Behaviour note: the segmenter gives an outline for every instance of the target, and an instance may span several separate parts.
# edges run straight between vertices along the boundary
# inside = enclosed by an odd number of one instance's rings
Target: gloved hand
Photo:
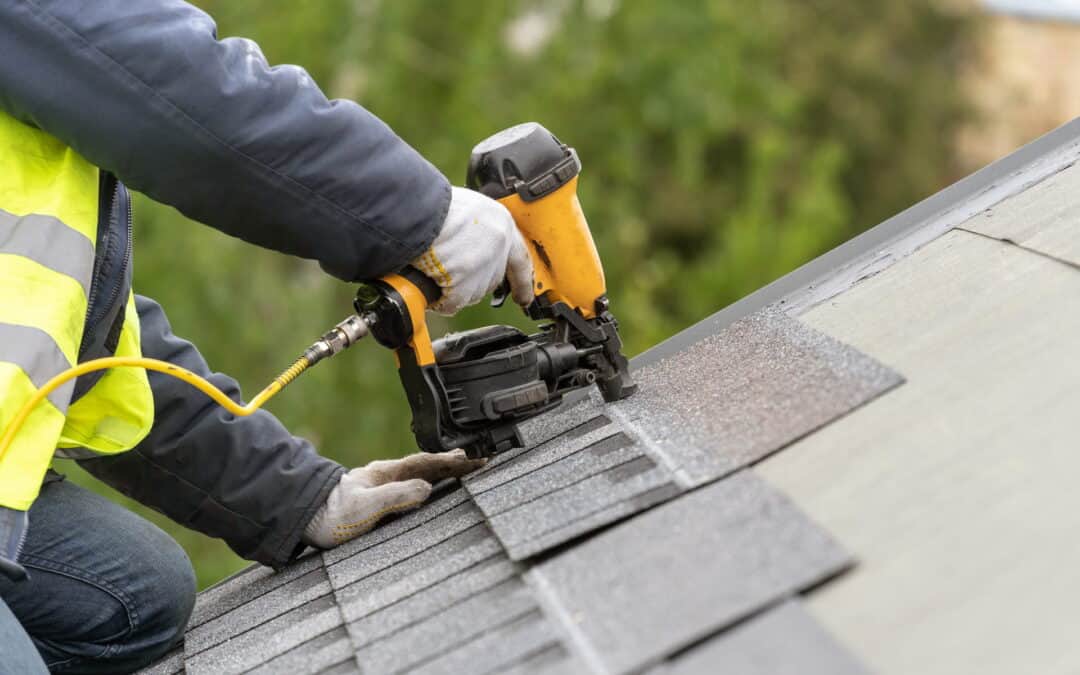
[[[384,517],[390,514],[415,508],[422,504],[430,494],[433,483],[446,478],[462,476],[482,466],[485,460],[469,460],[461,449],[446,453],[417,453],[401,459],[374,461],[363,467],[354,469],[345,474],[305,529],[302,540],[305,544],[324,549],[332,548],[371,530]]]
[[[28,515],[26,511],[20,511],[0,506],[0,573],[14,581],[19,581],[27,578],[27,572],[18,562],[18,557],[22,547],[28,527]]]
[[[533,300],[533,267],[526,245],[509,212],[498,202],[475,191],[454,186],[448,213],[442,229],[427,251],[411,264],[436,282],[442,288],[442,298],[431,308],[440,314],[452,315],[465,306],[477,303],[499,286],[504,278],[508,279],[512,298],[520,305],[526,305]]]

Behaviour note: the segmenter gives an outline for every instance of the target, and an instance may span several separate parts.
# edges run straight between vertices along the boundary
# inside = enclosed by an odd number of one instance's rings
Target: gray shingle
[[[643,451],[622,431],[608,431],[606,435],[597,439],[589,435],[584,438],[585,444],[570,454],[522,474],[497,486],[503,489],[491,489],[481,492],[470,486],[477,504],[489,518],[522,506],[549,493],[552,485],[567,486],[643,456]],[[510,464],[506,468],[517,468],[518,464]]]
[[[501,670],[501,675],[579,675],[590,672],[560,643],[537,651],[514,664],[509,664]]]
[[[588,644],[593,656],[613,672],[627,672],[647,665],[797,591],[816,584],[844,569],[851,560],[836,544],[782,496],[746,471],[692,492],[594,536],[540,564],[528,572],[533,584],[561,608],[580,644]]]
[[[502,555],[501,547],[485,524],[477,524],[389,567],[359,579],[351,584],[337,590],[337,596],[347,621],[355,619],[399,601],[449,578],[483,561]],[[373,549],[373,554],[378,555],[378,549]]]
[[[196,675],[203,673],[240,673],[264,664],[342,625],[340,610],[330,594],[311,601],[242,633],[237,634],[229,633],[228,639],[209,649],[195,654],[185,654],[187,671]]]
[[[363,541],[368,535],[359,538],[360,543],[349,557],[327,556],[327,570],[332,586],[340,588],[411,558],[456,535],[483,522],[482,514],[471,501],[464,501],[427,520],[423,527],[395,528],[388,534],[377,529],[378,534],[371,543]],[[387,529],[400,524],[403,519],[390,524]]]
[[[352,643],[344,627],[338,627],[306,642],[250,671],[254,675],[295,675],[299,673],[318,673],[343,663],[346,667],[346,672],[359,672]]]
[[[138,671],[138,675],[178,675],[184,673],[184,659],[183,646],[179,645],[173,649],[154,663]]]
[[[503,673],[508,667],[528,661],[531,657],[559,646],[559,638],[548,622],[539,611],[534,611],[484,633],[456,648],[440,654],[436,658],[419,665],[410,671],[414,675],[456,675],[460,673],[469,673],[475,675],[486,675],[490,673]]]
[[[342,607],[346,620],[351,622],[350,629],[357,647],[382,638],[411,625],[418,623],[429,617],[511,578],[518,576],[521,570],[501,553],[470,567],[456,572],[434,587],[427,587],[392,603],[359,597]]]
[[[578,537],[669,500],[682,492],[674,483],[664,483],[656,487],[640,492],[629,498],[615,503],[607,507],[571,521],[562,526],[524,541],[511,549],[511,553],[518,559],[525,559],[565,544]]]
[[[531,453],[530,448],[534,448],[558,436],[565,435],[572,438],[585,434],[611,421],[603,412],[600,397],[596,396],[569,404],[552,414],[545,414],[526,421],[518,425],[525,447],[506,453],[495,458],[494,465],[513,458],[517,455]]]
[[[189,624],[189,630],[294,580],[320,567],[321,562],[317,553],[311,552],[279,572],[267,567],[254,565],[219,583],[199,593]]]
[[[634,373],[641,389],[634,397],[603,405],[597,395],[561,411],[522,424],[522,434],[538,446],[527,452],[515,451],[465,480],[466,487],[513,559],[523,560],[670,498],[683,490],[715,480],[755,462],[902,382],[899,376],[867,356],[770,308],[734,323],[717,336],[709,337]]]
[[[688,650],[652,672],[656,675],[712,675],[716,673],[737,673],[741,675],[865,675],[869,672],[845,650],[794,601],[788,601]]]
[[[566,433],[533,448],[518,460],[489,466],[466,477],[464,482],[471,495],[476,496],[482,494],[513,480],[518,480],[532,473],[549,469],[562,463],[561,461],[582,452],[588,447],[607,438],[618,435],[626,441],[623,445],[628,446],[633,444],[632,439],[626,438],[619,426],[611,424],[606,416],[597,415],[593,420],[602,420],[603,423],[583,434]]]
[[[530,589],[517,578],[510,578],[440,612],[435,613],[420,621],[380,639],[371,642],[358,649],[358,660],[366,673],[389,673],[408,669],[447,653],[480,636],[522,617],[539,611]],[[354,636],[354,643],[362,640],[364,636]]]
[[[365,535],[333,549],[323,552],[323,559],[326,565],[331,565],[414,529],[422,527],[430,521],[468,501],[468,494],[461,488],[446,493],[433,495],[432,499],[418,509],[380,523],[378,527]]]
[[[520,560],[544,550],[539,544],[551,545],[567,541],[594,528],[635,512],[651,504],[636,499],[648,495],[662,494],[669,498],[678,492],[667,471],[655,465],[649,457],[641,456],[596,475],[564,486],[547,484],[547,490],[542,496],[513,509],[490,517],[489,522],[512,559]],[[506,489],[515,489],[515,485],[509,484]],[[543,481],[545,477],[539,476],[537,481]],[[546,535],[558,535],[551,538]]]
[[[638,394],[607,406],[607,414],[633,426],[647,442],[658,463],[672,468],[680,484],[697,486],[753,463],[903,382],[899,375],[863,353],[805,325],[779,310],[768,308],[737,321],[718,334],[706,338],[671,357],[634,372],[640,390]]]
[[[292,579],[291,583],[279,586],[268,592],[257,596],[215,618],[189,629],[185,637],[185,650],[189,656],[212,647],[232,637],[281,615],[312,600],[328,595],[331,591],[325,570],[316,568],[306,574]]]
[[[319,671],[318,675],[355,675],[361,672],[354,659],[350,659],[342,662],[335,666]]]

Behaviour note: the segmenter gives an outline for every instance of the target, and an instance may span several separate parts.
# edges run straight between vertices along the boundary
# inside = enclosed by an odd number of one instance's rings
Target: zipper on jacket
[[[112,190],[108,194],[108,199],[102,199],[101,210],[109,215],[99,227],[109,228],[113,226],[112,215],[116,216],[118,225],[126,228],[127,240],[119,261],[109,261],[108,240],[111,233],[106,232],[99,239],[98,262],[95,266],[93,278],[87,304],[87,312],[84,322],[84,331],[87,336],[100,329],[109,331],[108,342],[113,343],[119,336],[119,326],[98,326],[118,301],[128,275],[127,270],[131,263],[133,247],[133,218],[130,195],[118,180],[110,176]],[[81,362],[90,344],[84,341],[78,357]],[[117,314],[118,320],[113,323],[120,324],[124,311]],[[115,344],[109,344],[110,350],[115,348]],[[109,269],[104,269],[104,265],[109,265]],[[104,289],[103,285],[108,285],[109,289]],[[106,291],[108,296],[101,297]],[[121,217],[124,222],[119,224]]]
[[[125,189],[121,190],[122,185],[117,179],[114,194],[114,203],[120,204],[121,198],[124,212],[126,232],[127,234],[126,245],[120,267],[121,272],[118,283],[113,284],[108,301],[104,304],[104,308],[110,308],[117,301],[124,285],[123,281],[126,277],[126,271],[131,263],[133,247],[132,239],[133,235],[133,216],[131,206],[130,193]]]
[[[110,303],[121,303],[113,323],[106,338],[106,347],[110,353],[114,353],[118,345],[121,332],[126,319],[126,298],[118,296],[126,289],[130,292],[133,286],[133,273],[131,269],[133,253],[133,214],[130,193],[124,186],[123,193],[125,222],[126,230],[126,244],[121,266],[120,283],[114,286]],[[118,182],[118,189],[123,185]]]
[[[112,202],[124,210],[124,225],[127,229],[127,239],[123,257],[120,263],[120,270],[126,270],[132,260],[132,232],[134,228],[134,218],[132,214],[132,201],[131,194],[125,190],[121,190],[120,180],[117,180],[117,184],[112,193]],[[123,288],[124,274],[119,274],[119,283],[113,284],[109,291],[109,298],[103,306],[106,310],[112,307],[112,303],[117,301]]]
[[[98,225],[97,241],[95,243],[95,259],[92,271],[91,283],[87,299],[87,308],[84,320],[84,331],[90,328],[92,313],[97,307],[96,302],[101,290],[99,281],[102,276],[102,267],[105,261],[111,219],[107,217],[111,212],[119,187],[119,181],[103,171],[101,179],[103,186],[99,188]],[[112,189],[107,193],[103,190],[110,180]],[[79,358],[83,357],[83,349],[80,349]],[[108,199],[104,198],[106,194],[110,195]],[[107,214],[104,219],[101,214]]]

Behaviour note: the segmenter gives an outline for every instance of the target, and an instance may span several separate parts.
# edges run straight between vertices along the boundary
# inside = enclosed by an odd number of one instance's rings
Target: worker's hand
[[[526,305],[533,300],[533,267],[524,239],[516,227],[512,217],[503,205],[481,193],[454,186],[448,213],[442,229],[427,252],[412,262],[414,266],[437,283],[442,288],[442,298],[431,308],[444,315],[452,315],[464,307],[478,302],[498,287],[505,277],[509,281],[512,298],[520,305]]]
[[[424,502],[431,492],[433,483],[446,478],[462,476],[482,466],[485,461],[468,459],[462,450],[446,453],[417,453],[401,459],[376,461],[346,473],[305,529],[302,540],[305,544],[324,549],[332,548],[371,530],[381,519],[390,514],[416,508]]]

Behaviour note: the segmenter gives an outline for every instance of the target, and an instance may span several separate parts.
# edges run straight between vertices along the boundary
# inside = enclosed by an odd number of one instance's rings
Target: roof
[[[527,449],[501,455],[461,484],[444,485],[431,502],[338,549],[308,555],[279,574],[255,566],[200,594],[184,643],[149,672],[262,672],[829,673],[961,671],[1045,671],[1077,661],[1069,632],[1045,630],[1074,624],[1077,595],[1066,581],[1080,555],[1068,541],[1080,504],[1065,487],[1078,462],[1064,449],[1078,369],[1067,339],[1080,325],[1080,251],[1078,247],[1080,122],[1074,122],[908,210],[633,359],[639,394],[611,405],[587,396],[521,426]],[[1049,624],[1032,611],[1051,596]],[[1028,451],[1048,445],[1059,450],[1041,455]]]

